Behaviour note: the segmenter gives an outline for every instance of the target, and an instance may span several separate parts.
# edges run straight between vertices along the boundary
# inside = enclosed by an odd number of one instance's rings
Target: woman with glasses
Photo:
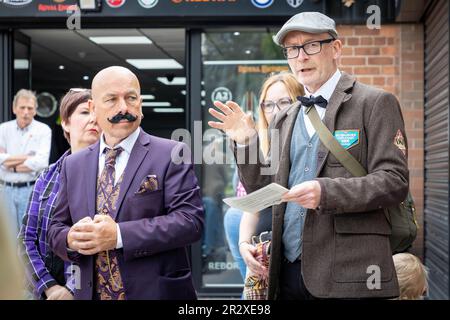
[[[245,278],[247,273],[246,268],[255,274],[267,275],[267,268],[255,259],[256,252],[251,240],[253,236],[257,236],[264,232],[270,231],[272,227],[272,219],[271,208],[268,208],[259,213],[252,213],[242,212],[231,207],[224,216],[225,231],[232,255],[238,263],[242,277]],[[297,100],[298,96],[304,95],[303,88],[292,74],[287,72],[272,75],[262,84],[260,99],[260,107],[258,110],[258,121],[256,126],[260,142],[260,147],[264,156],[267,156],[269,149],[269,135],[268,128],[270,123],[274,118],[278,111],[288,107]],[[237,188],[238,196],[246,195],[245,190],[240,182]]]
[[[73,299],[72,290],[73,283],[66,282],[65,272],[70,273],[70,265],[66,264],[58,257],[49,250],[46,236],[48,225],[53,215],[59,189],[60,175],[63,160],[68,156],[96,142],[99,138],[101,133],[94,116],[88,108],[88,100],[92,98],[90,90],[84,89],[71,89],[62,99],[60,107],[60,114],[64,135],[70,145],[70,149],[63,154],[59,159],[42,173],[36,182],[20,233],[20,238],[23,245],[22,250],[22,256],[27,268],[27,276],[30,289],[36,299],[59,300]]]

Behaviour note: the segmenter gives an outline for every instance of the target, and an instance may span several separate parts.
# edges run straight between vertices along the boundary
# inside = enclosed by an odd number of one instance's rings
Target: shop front
[[[272,35],[292,15],[305,11],[318,11],[326,13],[342,24],[364,24],[368,16],[367,10],[368,2],[381,8],[382,22],[394,22],[396,14],[395,1],[357,1],[348,9],[342,1],[299,0],[136,0],[77,1],[73,0],[0,0],[0,122],[12,119],[11,102],[15,92],[21,88],[33,89],[39,96],[38,120],[48,124],[53,130],[51,162],[56,160],[67,147],[62,134],[57,111],[60,98],[70,88],[89,87],[93,76],[102,68],[112,65],[121,65],[134,71],[141,82],[144,118],[142,126],[149,133],[168,138],[178,138],[179,128],[188,132],[193,153],[199,152],[203,161],[214,144],[217,153],[223,153],[224,164],[196,162],[196,172],[202,185],[206,215],[205,235],[201,241],[192,246],[190,252],[195,284],[199,295],[208,296],[238,297],[242,291],[243,283],[238,264],[231,254],[225,229],[224,221],[228,208],[221,200],[236,193],[236,168],[221,134],[208,128],[207,121],[211,119],[207,111],[214,100],[238,102],[246,111],[254,113],[258,109],[260,84],[271,73],[289,69],[280,49],[273,44]],[[81,3],[86,10],[79,10],[76,3]],[[216,138],[220,143],[211,143]]]

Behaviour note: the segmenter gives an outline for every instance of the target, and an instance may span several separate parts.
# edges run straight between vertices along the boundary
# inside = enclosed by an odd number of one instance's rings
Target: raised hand
[[[213,128],[221,130],[231,139],[240,144],[248,144],[249,139],[257,134],[255,128],[255,124],[250,114],[245,114],[237,103],[228,100],[225,104],[215,100],[214,105],[223,112],[220,112],[210,107],[208,111],[211,115],[221,122],[209,121],[207,124]]]

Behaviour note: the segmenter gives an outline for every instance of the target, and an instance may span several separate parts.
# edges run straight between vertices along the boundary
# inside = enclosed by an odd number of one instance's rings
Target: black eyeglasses
[[[276,102],[269,100],[265,100],[261,102],[260,106],[263,110],[265,112],[269,113],[273,112],[275,107],[278,107],[279,111],[280,110],[291,105],[293,100],[287,97],[286,97],[280,99]]]
[[[330,39],[323,40],[310,42],[303,45],[295,46],[291,46],[283,48],[283,52],[285,57],[288,59],[293,59],[298,57],[300,53],[300,49],[304,50],[305,54],[310,55],[312,55],[320,53],[322,48],[322,44],[327,43],[329,43],[337,39],[333,38],[330,38]]]

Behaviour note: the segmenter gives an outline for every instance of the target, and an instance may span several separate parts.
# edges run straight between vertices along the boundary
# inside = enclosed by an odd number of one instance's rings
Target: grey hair
[[[17,103],[19,98],[33,99],[35,102],[35,107],[37,107],[37,99],[35,93],[29,90],[25,89],[20,89],[16,94],[14,97],[13,104],[14,107],[16,107]]]

